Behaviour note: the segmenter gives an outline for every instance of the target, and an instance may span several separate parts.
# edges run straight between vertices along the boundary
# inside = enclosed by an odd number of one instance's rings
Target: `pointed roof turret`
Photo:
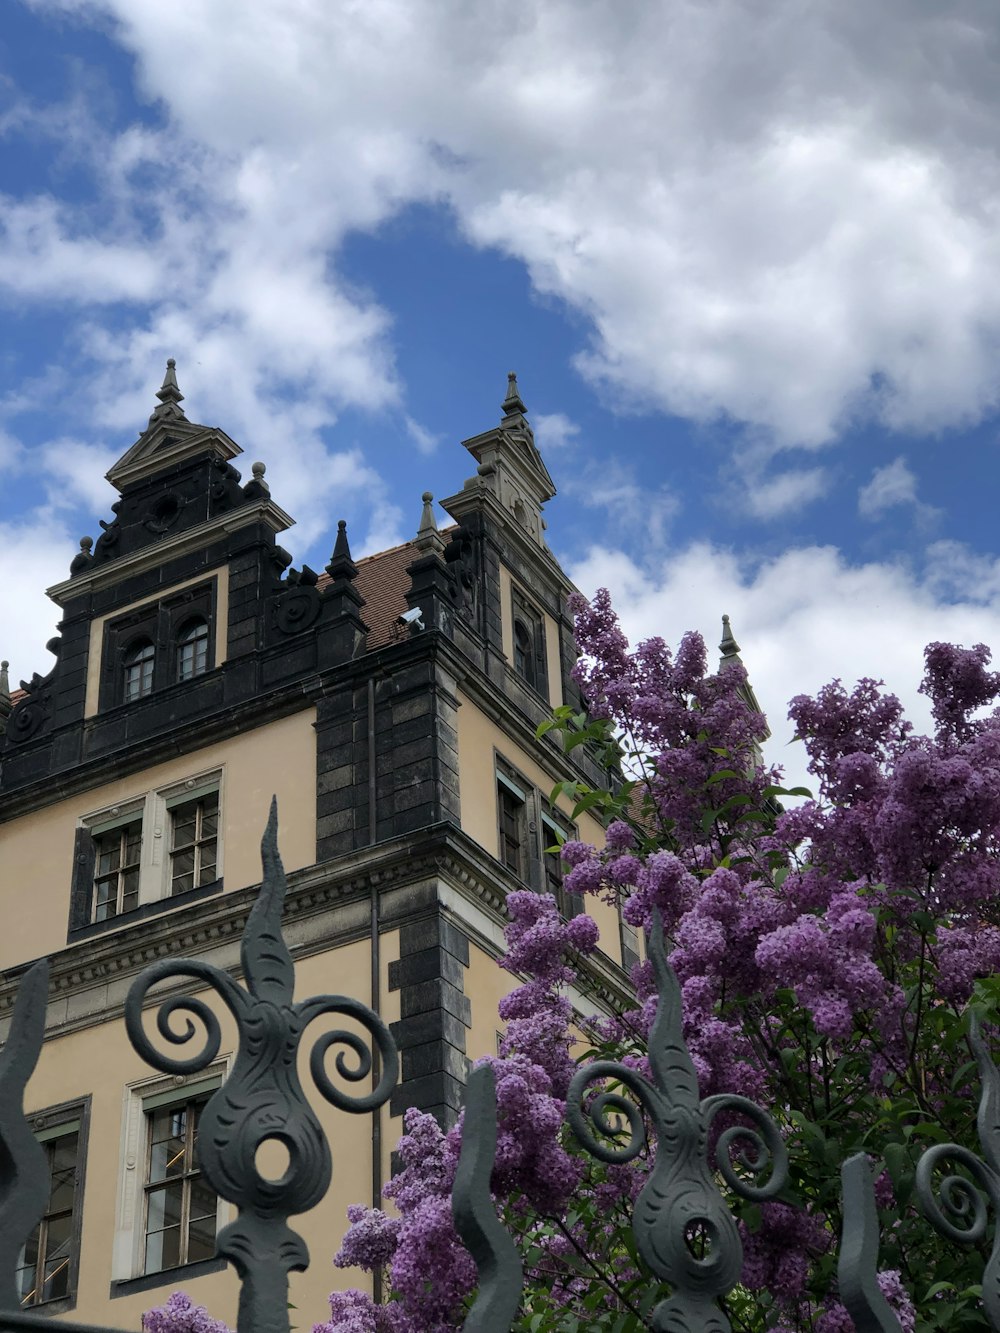
[[[155,408],[150,418],[150,422],[159,421],[165,418],[173,418],[186,421],[186,416],[180,404],[184,399],[184,395],[180,392],[175,371],[176,362],[174,358],[168,358],[166,365],[166,370],[163,382],[156,395],[160,402],[159,406]]]
[[[721,655],[720,662],[720,667],[727,665],[731,661],[740,659],[740,647],[733,634],[730,623],[730,617],[726,614],[722,615],[722,636],[719,646]]]
[[[520,395],[517,382],[516,372],[510,371],[507,376],[507,394],[501,406],[502,411],[506,417],[527,415],[527,408]]]
[[[725,613],[722,617],[722,635],[719,647],[721,656],[719,666],[720,672],[736,664],[743,668],[745,676],[745,665],[742,660],[740,647],[733,633],[729,616]],[[749,679],[745,678],[738,691],[752,711],[764,715]],[[769,729],[766,735],[770,736]]]
[[[463,511],[487,495],[499,506],[506,522],[513,518],[515,525],[526,533],[539,545],[544,547],[544,521],[541,507],[556,494],[556,488],[535,442],[533,431],[526,415],[527,409],[518,386],[516,373],[510,370],[507,377],[507,394],[501,406],[503,417],[497,427],[463,441],[478,463],[476,476],[467,480],[461,494],[444,500],[443,507],[461,523]]]

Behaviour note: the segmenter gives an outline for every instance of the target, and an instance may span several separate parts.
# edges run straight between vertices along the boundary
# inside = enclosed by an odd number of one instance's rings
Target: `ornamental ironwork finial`
[[[523,1285],[523,1267],[517,1247],[497,1217],[490,1190],[490,1179],[495,1160],[497,1129],[495,1070],[485,1063],[471,1072],[466,1086],[462,1143],[452,1191],[452,1212],[456,1231],[475,1262],[479,1278],[477,1295],[463,1325],[463,1333],[508,1333],[519,1307]]]
[[[838,1262],[838,1288],[841,1301],[851,1316],[857,1333],[902,1333],[901,1323],[877,1284],[877,1266],[880,1240],[872,1174],[866,1153],[858,1153],[846,1160],[841,1167],[842,1195],[842,1223]]]
[[[288,1333],[288,1272],[307,1268],[310,1257],[304,1240],[287,1225],[288,1215],[307,1211],[321,1200],[329,1187],[332,1168],[330,1150],[318,1120],[308,1103],[297,1073],[298,1046],[308,1025],[323,1014],[352,1018],[366,1033],[372,1045],[354,1031],[339,1029],[322,1034],[310,1049],[309,1069],[320,1094],[340,1110],[366,1113],[385,1103],[398,1077],[397,1051],[388,1029],[369,1007],[350,997],[326,994],[293,1003],[293,963],[280,929],[286,882],[278,851],[276,801],[273,805],[262,843],[263,883],[245,927],[240,951],[245,991],[223,970],[197,959],[158,961],[143,971],[130,989],[125,1008],[126,1029],[137,1052],[154,1067],[175,1075],[204,1069],[220,1052],[221,1028],[216,1015],[199,996],[169,995],[158,1003],[155,1030],[168,1044],[185,1045],[195,1034],[194,1015],[206,1033],[201,1051],[186,1059],[157,1051],[144,1030],[141,1013],[150,988],[164,979],[190,978],[213,988],[237,1021],[238,1047],[231,1074],[205,1105],[200,1123],[198,1152],[201,1171],[216,1193],[239,1208],[238,1218],[220,1231],[216,1248],[235,1265],[242,1281],[238,1319],[238,1333]],[[358,1083],[372,1075],[372,1048],[378,1048],[383,1073],[371,1093],[352,1097],[332,1082],[326,1067],[327,1053],[339,1046],[334,1067],[342,1080]],[[287,1150],[289,1164],[280,1179],[268,1179],[257,1167],[258,1148],[275,1140]],[[188,1015],[181,1026],[172,1021],[178,1013]]]
[[[20,982],[7,1040],[0,1057],[0,1311],[16,1311],[20,1305],[16,1273],[25,1244],[43,1216],[49,1197],[48,1170],[44,1152],[25,1118],[23,1108],[25,1086],[36,1065],[44,1035],[49,967],[45,959],[31,967]]]
[[[981,1082],[981,1094],[977,1116],[977,1131],[985,1160],[963,1146],[953,1143],[936,1144],[927,1149],[918,1160],[915,1179],[917,1199],[925,1216],[940,1234],[953,1241],[965,1244],[979,1244],[987,1237],[987,1202],[993,1207],[994,1215],[1000,1217],[1000,1074],[981,1035],[977,1017],[973,1012],[970,1023],[969,1041],[976,1060]],[[982,1277],[982,1303],[990,1328],[1000,1333],[1000,1225],[995,1225],[991,1252]],[[948,1174],[938,1184],[939,1201],[935,1194],[934,1173],[946,1165],[961,1166],[969,1175]]]
[[[788,1167],[785,1146],[773,1119],[751,1100],[735,1094],[719,1094],[700,1100],[696,1072],[683,1040],[681,991],[666,955],[659,912],[654,914],[648,949],[656,980],[659,1003],[647,1046],[653,1082],[619,1061],[597,1060],[577,1070],[567,1094],[568,1121],[583,1146],[605,1163],[623,1163],[637,1156],[646,1141],[641,1107],[653,1123],[656,1145],[654,1166],[636,1202],[632,1225],[638,1249],[649,1268],[671,1287],[671,1295],[655,1307],[652,1326],[657,1333],[729,1333],[731,1326],[718,1300],[738,1283],[742,1266],[742,1246],[735,1222],[716,1181],[716,1171],[736,1194],[755,1202],[773,1198],[786,1184]],[[711,1125],[720,1112],[742,1115],[754,1124],[731,1124],[717,1136],[714,1167],[707,1162]],[[584,1103],[592,1084],[611,1079],[632,1095],[606,1090]],[[628,1123],[628,1142],[620,1147],[611,1142],[625,1131],[618,1119]],[[770,1174],[761,1186],[754,1183],[770,1164]],[[736,1173],[735,1162],[754,1177],[753,1181]]]

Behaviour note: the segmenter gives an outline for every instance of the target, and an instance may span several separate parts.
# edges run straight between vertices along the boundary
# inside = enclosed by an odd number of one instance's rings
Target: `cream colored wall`
[[[459,772],[462,797],[461,815],[463,829],[491,855],[498,856],[499,846],[495,756],[499,754],[517,769],[547,798],[557,779],[542,768],[535,759],[522,752],[499,727],[482,713],[471,699],[460,691],[458,717]],[[621,962],[621,944],[617,910],[595,897],[588,894],[585,907],[597,924],[601,935],[601,947],[615,962]],[[583,814],[577,822],[578,835],[581,840],[603,847],[604,827],[589,814]],[[573,807],[566,797],[561,796],[555,805],[569,820]]]
[[[105,625],[108,621],[117,620],[142,607],[155,605],[166,597],[192,586],[201,586],[212,581],[216,584],[215,666],[221,665],[226,659],[229,597],[228,593],[229,567],[225,565],[214,570],[206,571],[198,576],[162,589],[155,599],[145,597],[93,620],[90,629],[85,702],[85,716],[90,717],[98,713],[102,651]]]
[[[127,1329],[139,1329],[141,1313],[163,1302],[177,1286],[235,1328],[238,1285],[231,1269],[197,1278],[168,1281],[159,1287],[111,1299],[108,1294],[113,1277],[112,1243],[119,1221],[120,1195],[130,1174],[123,1161],[122,1138],[126,1087],[156,1074],[132,1050],[121,1020],[99,1024],[47,1042],[28,1087],[25,1105],[29,1115],[53,1105],[90,1094],[92,1098],[84,1193],[78,1300],[69,1318]],[[297,1309],[292,1321],[301,1331],[328,1317],[327,1294],[335,1287],[370,1287],[370,1277],[357,1270],[336,1270],[331,1262],[345,1230],[347,1205],[371,1202],[371,1115],[340,1112],[319,1096],[308,1071],[308,1054],[323,1031],[355,1024],[334,1016],[317,1020],[308,1030],[300,1052],[299,1075],[332,1150],[333,1174],[330,1191],[316,1208],[289,1221],[309,1244],[312,1263],[305,1274],[291,1274],[290,1298]],[[333,991],[370,1002],[370,954],[367,940],[296,961],[296,999]],[[399,954],[397,934],[382,937],[382,1016],[387,1023],[399,1018],[398,994],[388,994],[387,964]],[[224,1006],[210,989],[196,992],[222,1020],[222,1054],[233,1053],[236,1029]],[[389,1157],[401,1131],[401,1121],[391,1118],[383,1111],[384,1179],[389,1176]],[[340,1080],[339,1085],[354,1096],[371,1085],[349,1085]],[[336,1047],[326,1061],[335,1083]],[[179,1047],[171,1055],[189,1054]]]
[[[243,887],[261,880],[259,845],[272,794],[277,794],[281,821],[281,849],[286,870],[302,868],[315,862],[315,709],[307,708],[298,713],[53,804],[0,826],[0,859],[5,926],[0,939],[0,969],[53,952],[66,945],[75,836],[80,819],[144,794],[216,769],[222,769],[221,809],[223,872],[226,891]]]
[[[471,1026],[466,1039],[467,1054],[472,1060],[497,1053],[497,1031],[502,1032],[505,1025],[498,1015],[499,1001],[519,984],[518,979],[512,974],[501,969],[496,959],[474,943],[470,943],[470,963],[464,978],[464,990],[471,1003]]]

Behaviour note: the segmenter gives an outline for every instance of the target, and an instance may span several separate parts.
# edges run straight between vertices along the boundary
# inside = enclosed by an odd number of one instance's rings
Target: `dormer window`
[[[152,692],[155,660],[155,647],[149,639],[143,638],[134,643],[126,652],[123,659],[124,679],[124,701],[129,702],[144,697]]]
[[[199,616],[188,620],[182,627],[178,638],[176,662],[176,679],[181,682],[202,674],[207,670],[208,656],[208,625],[205,619]]]
[[[193,681],[209,672],[215,665],[215,645],[216,587],[214,582],[184,589],[159,601],[143,604],[105,625],[99,707],[104,709],[124,704],[134,704],[170,687]]]

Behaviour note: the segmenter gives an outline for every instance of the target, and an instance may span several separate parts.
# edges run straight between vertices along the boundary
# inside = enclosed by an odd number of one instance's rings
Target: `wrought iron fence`
[[[288,1225],[289,1217],[312,1208],[330,1188],[331,1151],[297,1074],[299,1046],[314,1018],[333,1014],[354,1020],[368,1035],[341,1028],[318,1036],[309,1052],[309,1071],[320,1094],[344,1113],[370,1112],[386,1102],[398,1078],[397,1050],[385,1024],[368,1006],[349,996],[323,995],[293,1003],[293,963],[280,929],[286,882],[278,853],[276,808],[273,804],[262,845],[263,881],[240,943],[244,989],[226,972],[201,960],[163,960],[145,969],[130,989],[124,1013],[128,1035],[137,1052],[157,1070],[182,1075],[208,1067],[220,1051],[221,1029],[215,1013],[197,995],[171,994],[156,1000],[155,1031],[168,1045],[186,1045],[202,1028],[204,1043],[196,1055],[181,1059],[158,1050],[144,1030],[143,1012],[151,987],[164,980],[188,979],[214,989],[236,1021],[238,1044],[233,1070],[204,1106],[199,1137],[200,1171],[217,1194],[238,1208],[237,1219],[218,1232],[217,1251],[231,1261],[241,1281],[237,1333],[289,1333],[288,1274],[310,1263],[305,1240]],[[740,1281],[741,1239],[721,1186],[748,1200],[768,1200],[779,1193],[788,1177],[785,1144],[770,1114],[734,1093],[700,1099],[695,1071],[682,1037],[680,986],[665,956],[661,930],[652,931],[649,948],[658,988],[658,1008],[649,1043],[650,1080],[618,1061],[596,1060],[578,1069],[569,1091],[566,1118],[583,1148],[607,1163],[631,1161],[646,1144],[644,1111],[655,1131],[653,1167],[635,1205],[633,1227],[637,1250],[665,1290],[651,1317],[655,1333],[730,1333],[721,1300]],[[48,964],[42,960],[22,978],[0,1064],[0,1329],[36,1331],[52,1324],[45,1315],[19,1309],[16,1278],[19,1255],[46,1208],[47,1164],[23,1112],[24,1093],[44,1038]],[[494,1072],[487,1064],[471,1071],[465,1093],[466,1117],[451,1203],[456,1230],[475,1262],[478,1290],[463,1326],[466,1333],[509,1333],[524,1294],[520,1252],[498,1218],[490,1190],[497,1135]],[[942,1236],[956,1243],[978,1244],[986,1237],[989,1205],[1000,1214],[1000,1076],[975,1026],[971,1037],[982,1087],[977,1123],[983,1158],[957,1144],[935,1144],[919,1160],[915,1190],[926,1217]],[[879,1236],[871,1165],[862,1153],[842,1164],[842,1223],[838,1259],[838,1293],[860,1333],[901,1333],[901,1325],[876,1282]],[[990,1328],[1000,1333],[1000,1227],[983,1275],[982,1311]],[[289,1164],[280,1179],[269,1179],[257,1168],[258,1149],[274,1139],[286,1148]],[[351,1096],[327,1075],[326,1055],[338,1046],[334,1068],[348,1085],[370,1079],[377,1050],[382,1071],[372,1092]],[[97,1326],[59,1319],[66,1333],[108,1333]],[[712,1136],[712,1122],[724,1111],[743,1119]],[[950,1162],[967,1173],[946,1175],[935,1191],[935,1176]]]

